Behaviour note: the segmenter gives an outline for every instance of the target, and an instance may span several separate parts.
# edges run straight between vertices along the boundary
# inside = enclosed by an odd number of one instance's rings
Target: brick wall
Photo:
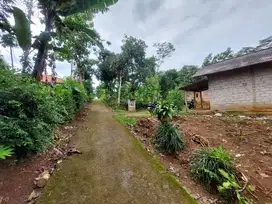
[[[257,69],[258,68],[254,69],[256,93],[256,104],[257,108],[261,109],[262,107],[272,109],[272,66],[267,66],[269,67],[262,68],[257,71]]]
[[[209,76],[209,91],[211,107],[212,110],[229,110],[252,111],[262,109],[267,109],[272,108],[272,66],[268,64],[263,65],[253,66],[249,68],[245,68],[217,74]]]

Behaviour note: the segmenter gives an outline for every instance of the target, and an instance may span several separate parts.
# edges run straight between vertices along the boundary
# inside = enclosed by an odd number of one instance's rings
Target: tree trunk
[[[121,93],[122,80],[121,73],[119,77],[119,81],[118,94],[118,102],[117,100],[118,105],[120,105]]]
[[[49,38],[46,37],[45,39],[41,39],[40,45],[38,49],[37,57],[35,61],[35,64],[33,72],[33,76],[39,81],[40,81],[42,77],[42,73],[44,72],[46,63],[44,63],[46,59],[47,55],[47,46],[49,42]],[[45,16],[46,22],[45,32],[48,33],[50,33],[52,29],[53,12],[52,11],[48,11]]]
[[[12,69],[14,69],[14,65],[13,56],[13,52],[12,47],[10,47],[10,51],[11,63]]]

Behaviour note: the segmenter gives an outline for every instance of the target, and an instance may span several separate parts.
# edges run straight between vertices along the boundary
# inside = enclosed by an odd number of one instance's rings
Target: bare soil
[[[187,142],[187,146],[186,150],[181,152],[177,157],[161,155],[154,148],[152,141],[155,134],[156,128],[158,121],[152,118],[143,118],[138,120],[134,131],[136,136],[146,148],[150,152],[160,155],[161,161],[170,171],[178,177],[184,187],[201,203],[216,203],[221,202],[217,194],[209,192],[202,187],[198,182],[192,180],[188,172],[188,167],[192,153],[196,148],[200,148],[204,146],[217,147],[222,144],[224,149],[228,150],[234,159],[235,166],[238,172],[242,172],[249,180],[249,184],[256,187],[255,191],[250,193],[247,190],[246,196],[254,200],[258,203],[272,202],[272,121],[270,120],[246,117],[242,117],[225,115],[219,117],[212,115],[195,115],[193,116],[184,116],[175,118],[174,122],[184,134]]]
[[[35,187],[33,181],[42,171],[46,170],[50,170],[51,174],[55,170],[57,161],[63,158],[64,155],[58,155],[60,152],[64,154],[72,147],[70,141],[72,137],[76,132],[80,123],[85,120],[87,114],[89,109],[88,105],[82,112],[78,114],[75,120],[71,122],[57,128],[54,133],[55,141],[54,145],[47,150],[46,152],[34,155],[29,155],[25,158],[17,160],[15,157],[10,158],[6,160],[0,161],[0,204],[21,204],[25,202],[32,191]]]

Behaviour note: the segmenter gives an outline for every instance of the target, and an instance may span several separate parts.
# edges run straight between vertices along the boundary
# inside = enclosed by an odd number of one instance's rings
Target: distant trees
[[[272,36],[270,36],[266,38],[259,41],[259,44],[255,47],[244,47],[240,49],[237,53],[234,53],[232,49],[228,47],[225,51],[222,52],[215,55],[214,56],[211,52],[207,57],[206,56],[202,64],[202,67],[212,64],[224,61],[225,60],[232,59],[230,58],[242,56],[247,54],[265,49],[270,48],[272,47]]]
[[[147,56],[146,51],[147,47],[146,43],[142,40],[134,37],[125,35],[122,44],[120,53],[114,53],[106,50],[102,50],[99,54],[98,63],[98,68],[96,72],[97,78],[101,80],[105,85],[107,87],[108,91],[113,90],[117,91],[117,104],[120,104],[122,95],[122,92],[127,93],[123,95],[129,99],[136,99],[140,95],[146,99],[153,101],[156,95],[157,99],[159,95],[159,78],[156,74],[156,69],[160,63],[163,63],[163,60],[171,55],[174,50],[174,46],[170,43],[165,42],[163,43],[158,43],[154,45],[157,49],[156,55],[151,56]],[[123,84],[126,87],[122,88]],[[153,92],[154,90],[155,94],[149,92]]]

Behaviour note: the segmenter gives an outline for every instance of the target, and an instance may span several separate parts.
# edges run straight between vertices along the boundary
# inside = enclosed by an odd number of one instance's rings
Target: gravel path
[[[42,196],[37,203],[40,204],[120,204],[126,203],[153,204],[174,204],[179,203],[186,204],[195,202],[155,160],[142,148],[128,130],[116,121],[111,111],[106,108],[101,102],[94,102],[84,124],[80,127],[75,140],[75,145],[83,154],[72,156],[61,164],[60,168],[50,180],[48,184],[45,188]]]

